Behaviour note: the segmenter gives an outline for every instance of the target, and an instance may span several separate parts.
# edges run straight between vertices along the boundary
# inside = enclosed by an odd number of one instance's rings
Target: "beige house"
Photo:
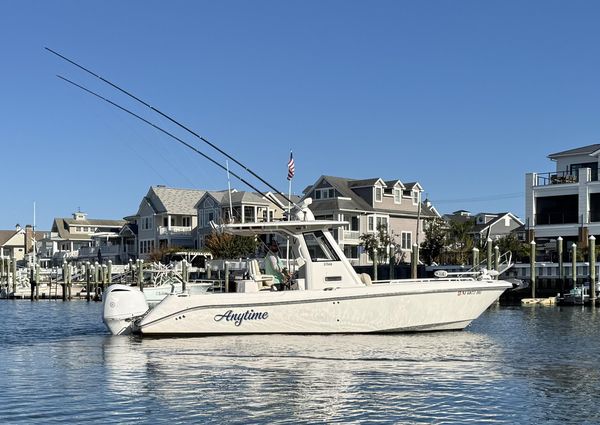
[[[430,202],[422,202],[421,197],[423,189],[418,182],[404,183],[399,180],[384,180],[380,178],[362,179],[362,180],[329,176],[321,176],[315,183],[304,190],[304,198],[310,197],[314,202],[309,206],[317,219],[330,219],[348,221],[348,225],[335,231],[334,236],[352,263],[356,265],[370,264],[371,260],[360,244],[360,235],[367,233],[376,233],[378,226],[384,226],[392,235],[394,239],[396,255],[404,261],[410,261],[411,251],[413,244],[420,244],[424,239],[423,222],[440,216]]]
[[[59,264],[66,259],[92,260],[97,258],[98,254],[94,247],[96,246],[95,239],[100,235],[111,239],[103,253],[105,259],[111,259],[120,252],[119,240],[116,236],[126,221],[121,219],[117,220],[101,219],[89,219],[86,213],[76,212],[69,218],[54,218],[52,226],[50,236],[42,240],[42,245],[40,249],[40,257],[49,259],[55,264]]]
[[[9,257],[18,261],[25,259],[25,258],[28,253],[32,252],[35,240],[34,236],[43,237],[43,232],[37,232],[34,234],[32,226],[28,225],[22,229],[18,224],[14,230],[0,230],[0,257]]]

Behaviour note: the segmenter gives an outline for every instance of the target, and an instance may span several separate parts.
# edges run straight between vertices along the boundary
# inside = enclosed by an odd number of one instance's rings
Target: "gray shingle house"
[[[380,225],[385,226],[394,237],[397,252],[406,261],[410,261],[412,245],[424,241],[423,222],[440,216],[429,202],[422,202],[421,197],[423,189],[418,182],[404,183],[399,180],[384,180],[380,178],[356,179],[328,176],[321,176],[315,183],[304,190],[304,198],[311,197],[314,202],[309,206],[317,219],[330,219],[348,221],[348,225],[334,232],[334,236],[352,263],[358,265],[370,264],[371,261],[360,245],[360,236],[365,233],[375,233]]]

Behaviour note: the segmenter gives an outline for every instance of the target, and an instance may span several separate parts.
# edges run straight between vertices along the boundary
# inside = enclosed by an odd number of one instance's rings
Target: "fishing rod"
[[[270,199],[267,195],[258,189],[250,183],[215,160],[188,143],[164,129],[126,108],[110,100],[91,90],[60,75],[57,75],[57,77],[70,84],[96,97],[129,114],[147,124],[167,135],[200,155],[227,172],[232,175],[265,198]],[[286,209],[275,203],[280,208],[285,211]]]
[[[204,142],[223,155],[234,162],[246,171],[266,185],[271,189],[282,196],[284,200],[297,207],[298,205],[277,189],[246,166],[209,141],[178,121],[129,92],[101,76],[59,53],[45,46],[46,50],[106,83],[116,89],[152,110]]]

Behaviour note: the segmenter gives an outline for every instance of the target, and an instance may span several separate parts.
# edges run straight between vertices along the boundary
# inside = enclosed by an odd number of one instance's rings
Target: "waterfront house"
[[[139,258],[147,259],[150,253],[156,250],[175,247],[184,248],[197,248],[196,232],[197,222],[197,216],[196,205],[207,191],[203,190],[170,188],[162,185],[150,187],[147,193],[143,198],[135,215],[128,217],[128,221],[137,226],[137,254]]]
[[[17,224],[13,230],[0,230],[0,257],[9,257],[19,261],[26,259],[27,255],[33,252],[34,244],[39,245],[35,242],[38,241],[46,236],[48,232],[40,231],[33,231],[33,227],[31,225],[27,225],[23,228]]]
[[[482,212],[472,216],[467,210],[460,210],[449,214],[445,214],[443,217],[446,222],[470,222],[472,227],[468,233],[472,236],[475,246],[483,247],[488,239],[495,241],[508,235],[523,227],[523,222],[515,215],[509,212],[494,213]]]
[[[50,260],[53,264],[60,265],[65,259],[76,260],[89,260],[96,261],[98,258],[98,251],[93,249],[95,245],[94,240],[95,235],[116,235],[119,231],[126,221],[121,219],[89,219],[86,213],[80,212],[74,212],[71,218],[54,218],[49,237],[43,239],[40,251],[40,258]],[[118,245],[119,239],[114,239],[111,243],[111,248],[104,251],[107,258],[121,250]]]
[[[598,179],[598,164],[600,153],[600,144],[594,144],[547,155],[549,159],[555,163],[555,170],[548,172],[537,172],[527,173],[525,179],[525,201],[527,241],[535,240],[538,244],[538,248],[542,249],[554,246],[556,238],[562,237],[566,247],[575,241],[580,246],[586,247],[589,235],[600,236],[600,183]]]
[[[196,205],[198,226],[197,237],[199,247],[203,247],[205,237],[212,232],[211,221],[217,224],[233,222],[238,223],[278,221],[284,219],[284,211],[287,207],[287,203],[281,195],[268,192],[263,196],[255,192],[239,191],[233,189],[230,195],[228,191],[212,192],[206,192]],[[297,202],[299,197],[293,196],[292,201]]]
[[[424,239],[423,222],[440,216],[430,202],[421,200],[423,189],[418,182],[403,183],[399,180],[384,180],[380,178],[356,179],[328,176],[321,176],[315,183],[304,190],[304,197],[312,197],[313,203],[309,206],[317,219],[329,219],[347,221],[347,225],[335,231],[334,236],[353,265],[365,265],[373,262],[360,245],[360,235],[367,233],[375,233],[379,226],[383,226],[395,238],[397,257],[410,262],[412,244],[420,244]]]

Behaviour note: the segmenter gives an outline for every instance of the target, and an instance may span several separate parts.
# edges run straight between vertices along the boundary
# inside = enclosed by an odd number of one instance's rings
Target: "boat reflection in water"
[[[295,335],[210,337],[203,338],[150,339],[107,337],[103,345],[108,389],[129,399],[133,393],[153,411],[170,412],[165,416],[200,420],[233,419],[241,421],[265,421],[317,422],[375,420],[448,420],[454,416],[464,421],[472,411],[474,419],[492,421],[501,407],[502,385],[496,386],[502,379],[494,365],[500,363],[501,350],[484,335],[468,332],[447,334],[299,336]],[[489,404],[489,413],[481,412],[481,404]]]

